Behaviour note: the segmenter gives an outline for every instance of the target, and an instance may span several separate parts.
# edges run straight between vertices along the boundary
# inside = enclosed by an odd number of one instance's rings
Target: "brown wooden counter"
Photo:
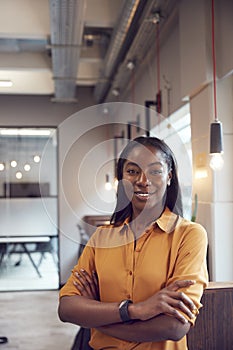
[[[188,337],[188,350],[233,350],[233,282],[210,282],[208,287],[204,293],[201,301],[204,307],[200,309],[200,313],[196,321],[195,326],[191,328]]]

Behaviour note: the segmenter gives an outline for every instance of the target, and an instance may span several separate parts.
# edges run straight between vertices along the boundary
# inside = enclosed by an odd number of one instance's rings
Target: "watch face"
[[[125,300],[124,300],[120,303],[119,308],[120,308],[129,301]]]
[[[120,316],[123,322],[127,322],[131,320],[131,319],[128,312],[128,305],[133,302],[130,300],[124,300],[120,303],[119,308]]]

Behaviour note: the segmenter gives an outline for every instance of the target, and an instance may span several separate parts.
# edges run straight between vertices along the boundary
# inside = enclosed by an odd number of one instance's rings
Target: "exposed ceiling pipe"
[[[169,28],[171,28],[178,17],[177,10],[174,1],[170,0],[165,1],[163,0],[150,0],[144,8],[144,11],[141,17],[141,22],[140,27],[135,36],[124,59],[119,65],[117,71],[112,80],[112,88],[108,90],[108,92],[105,97],[105,102],[110,102],[116,100],[112,90],[116,88],[124,92],[124,96],[129,92],[130,80],[132,75],[131,71],[128,67],[129,62],[133,62],[136,68],[138,69],[152,48],[155,44],[155,26],[157,14],[160,13],[160,38],[161,42],[165,40]]]
[[[97,84],[94,91],[94,96],[97,102],[102,102],[108,90],[111,83],[111,79],[115,70],[119,60],[119,56],[128,34],[129,30],[134,18],[136,12],[140,4],[145,3],[145,1],[141,0],[127,0],[124,4],[122,11],[120,14],[118,24],[115,28],[112,37],[108,50],[103,63],[103,69],[100,80]]]
[[[84,25],[84,16],[86,0],[50,0],[50,12],[51,34],[51,46],[52,62],[53,76],[55,88],[55,95],[52,101],[61,102],[71,102],[76,101],[76,85],[78,65],[80,55]]]

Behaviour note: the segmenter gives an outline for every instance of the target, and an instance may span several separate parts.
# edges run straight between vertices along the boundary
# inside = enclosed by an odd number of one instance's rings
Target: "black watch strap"
[[[121,319],[124,323],[131,321],[131,319],[129,315],[128,308],[129,304],[133,303],[132,302],[132,300],[126,299],[128,300],[124,300],[120,303],[119,307],[119,311]]]

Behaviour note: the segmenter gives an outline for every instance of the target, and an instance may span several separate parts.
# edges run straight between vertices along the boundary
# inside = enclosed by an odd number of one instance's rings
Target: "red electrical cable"
[[[157,89],[159,93],[160,91],[160,36],[159,38],[160,33],[159,28],[160,30],[159,25],[159,20],[157,23],[156,39],[156,43],[157,59]]]
[[[135,114],[135,69],[133,68],[131,72],[131,95],[132,111],[132,118],[134,118]]]
[[[214,98],[214,117],[215,121],[218,121],[217,114],[217,106],[216,89],[216,65],[215,48],[215,23],[214,18],[215,20],[214,5],[214,0],[212,0],[212,51],[213,69],[213,80]]]
[[[134,105],[135,99],[135,73],[134,68],[131,73],[131,101]]]

